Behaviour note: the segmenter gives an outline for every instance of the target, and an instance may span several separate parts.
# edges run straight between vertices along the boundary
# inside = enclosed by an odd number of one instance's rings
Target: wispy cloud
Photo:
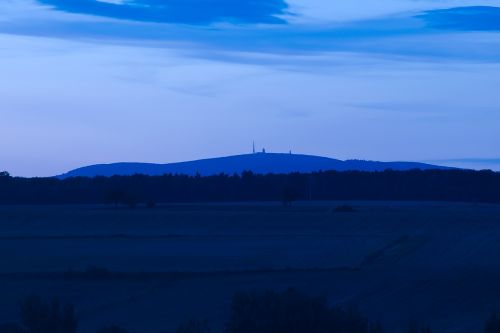
[[[219,22],[248,23],[285,23],[277,16],[285,14],[288,6],[283,0],[240,0],[236,1],[228,0],[130,0],[126,1],[66,0],[40,0],[41,2],[52,6],[56,9],[74,13],[78,13],[137,21],[143,21],[167,23],[177,23],[198,25]]]
[[[431,27],[438,29],[465,31],[500,31],[500,7],[476,6],[469,7],[462,7],[439,10],[429,11],[419,16],[425,20]]]
[[[261,25],[261,23],[284,23],[278,15],[287,11],[288,5],[283,0],[249,1],[206,0],[174,1],[144,0],[119,4],[106,3],[93,0],[42,0],[47,6],[28,0],[7,0],[11,5],[0,25],[0,32],[16,34],[118,43],[145,47],[176,48],[183,47],[188,55],[204,57],[211,55],[222,60],[276,63],[274,55],[282,54],[281,59],[285,64],[299,57],[289,58],[284,55],[311,56],[309,63],[315,63],[319,55],[331,52],[370,54],[374,56],[415,58],[425,61],[445,60],[495,62],[500,59],[500,34],[493,29],[500,21],[491,17],[499,14],[496,7],[478,7],[428,11],[421,14],[413,12],[404,12],[399,15],[341,23],[317,22]],[[483,34],[470,35],[463,33],[472,29],[475,25]],[[15,12],[16,6],[23,9]],[[267,60],[262,54],[268,54]],[[299,64],[305,63],[303,58]]]

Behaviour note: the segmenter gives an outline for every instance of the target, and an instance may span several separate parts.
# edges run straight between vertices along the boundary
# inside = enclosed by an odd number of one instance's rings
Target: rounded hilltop
[[[342,160],[319,156],[287,153],[269,153],[264,149],[260,152],[246,154],[204,159],[182,162],[162,164],[129,162],[93,165],[79,168],[58,176],[60,178],[106,176],[142,174],[153,176],[167,174],[179,174],[208,176],[218,174],[240,174],[245,171],[249,171],[260,174],[274,173],[278,174],[298,172],[303,173],[332,170],[339,171],[381,171],[389,169],[400,170],[420,169],[424,170],[433,169],[445,169],[445,167],[415,162],[385,162],[358,160]]]

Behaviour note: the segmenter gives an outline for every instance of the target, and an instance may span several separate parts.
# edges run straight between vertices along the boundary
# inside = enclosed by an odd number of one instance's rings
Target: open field
[[[316,295],[326,295],[332,303],[357,305],[367,317],[381,320],[389,332],[402,331],[412,319],[424,320],[438,332],[479,332],[490,311],[500,308],[500,205],[430,203],[354,202],[355,213],[339,213],[334,210],[341,202],[298,203],[292,207],[270,204],[167,205],[151,209],[140,208],[133,210],[103,206],[0,206],[0,323],[17,320],[17,304],[22,297],[33,292],[49,297],[56,296],[75,303],[80,320],[80,332],[90,333],[107,324],[118,324],[136,332],[174,332],[180,322],[191,317],[208,319],[215,331],[219,331],[227,315],[233,292],[245,290],[280,289],[295,287]]]

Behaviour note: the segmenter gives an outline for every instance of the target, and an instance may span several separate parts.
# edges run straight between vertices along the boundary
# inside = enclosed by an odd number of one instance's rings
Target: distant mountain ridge
[[[256,153],[191,161],[165,164],[141,163],[120,163],[92,165],[73,170],[59,176],[58,178],[105,176],[142,174],[153,176],[168,174],[177,174],[210,176],[222,173],[231,175],[236,173],[240,174],[245,171],[250,171],[260,174],[274,173],[279,174],[297,172],[306,173],[320,171],[383,171],[388,169],[401,170],[419,169],[423,170],[436,169],[448,169],[450,168],[435,165],[413,162],[386,162],[355,160],[348,160],[344,161],[331,158],[310,155],[275,153]]]

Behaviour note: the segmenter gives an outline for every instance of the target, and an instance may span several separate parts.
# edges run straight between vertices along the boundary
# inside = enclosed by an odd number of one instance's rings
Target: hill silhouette
[[[125,176],[139,174],[154,176],[166,174],[174,174],[210,176],[220,174],[240,174],[245,171],[251,171],[257,174],[266,174],[270,173],[285,174],[294,172],[307,173],[319,171],[382,171],[390,169],[400,171],[416,169],[424,170],[437,169],[450,169],[441,166],[412,162],[385,162],[358,160],[341,160],[318,156],[295,154],[273,153],[257,153],[231,156],[165,164],[141,163],[123,163],[103,164],[88,166],[76,169],[59,176],[59,178],[104,176],[112,176],[116,175]]]

